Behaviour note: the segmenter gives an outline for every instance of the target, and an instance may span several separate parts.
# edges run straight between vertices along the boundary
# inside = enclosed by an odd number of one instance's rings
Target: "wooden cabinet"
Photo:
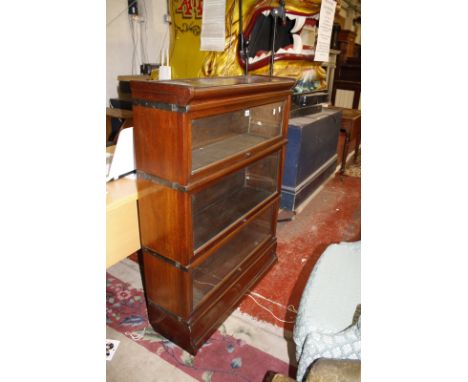
[[[293,79],[259,76],[132,82],[135,154],[137,175],[140,235],[143,254],[144,281],[150,322],[156,330],[191,353],[195,353],[234,309],[247,291],[263,276],[276,260],[276,224],[281,186],[291,90],[295,83]]]

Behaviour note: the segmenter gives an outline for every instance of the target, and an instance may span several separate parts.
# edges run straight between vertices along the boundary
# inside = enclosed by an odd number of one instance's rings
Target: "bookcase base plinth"
[[[198,306],[187,320],[176,315],[164,309],[149,299],[147,305],[150,324],[159,333],[191,354],[195,355],[204,342],[211,336],[224,321],[236,308],[244,296],[268,271],[277,261],[275,240],[265,249],[253,257],[252,261],[244,270],[241,275],[227,285],[222,287],[221,293],[214,293]]]

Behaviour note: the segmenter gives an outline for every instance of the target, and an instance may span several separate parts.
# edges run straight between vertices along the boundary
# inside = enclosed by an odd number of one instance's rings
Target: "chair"
[[[106,146],[111,146],[116,144],[120,130],[133,126],[133,118],[132,111],[128,110],[113,108],[106,108]]]
[[[343,359],[360,359],[360,253],[361,245],[360,241],[353,243],[343,243],[330,245],[321,256],[315,266],[309,278],[301,298],[293,334],[294,341],[296,345],[296,358],[298,362],[297,381],[302,381],[312,363],[320,358]]]
[[[331,103],[335,106],[353,109],[361,109],[361,83],[354,81],[339,80],[335,80],[333,87]]]

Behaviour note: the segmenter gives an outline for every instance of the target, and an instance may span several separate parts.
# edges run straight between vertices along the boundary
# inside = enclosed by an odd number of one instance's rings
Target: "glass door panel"
[[[279,161],[279,152],[275,152],[230,175],[223,177],[216,183],[192,195],[192,211],[193,227],[194,249],[198,248],[240,218],[277,191],[277,181]]]
[[[245,258],[257,248],[261,244],[272,236],[272,222],[274,218],[275,206],[273,205],[266,210],[241,229],[233,238],[217,250],[203,263],[193,271],[193,307],[197,306],[199,302],[203,300],[204,296],[220,283],[228,274],[239,266]]]
[[[218,115],[197,119],[192,121],[192,174],[198,170],[233,155],[256,146],[281,135],[282,121],[284,106],[284,101]]]

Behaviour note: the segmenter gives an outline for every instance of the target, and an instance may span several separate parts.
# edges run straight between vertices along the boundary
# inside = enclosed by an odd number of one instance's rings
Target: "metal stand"
[[[273,27],[271,51],[272,51],[270,58],[270,62],[269,75],[273,76],[274,67],[275,51],[276,36],[277,22],[278,18],[282,18],[282,23],[285,25],[286,21],[285,0],[280,0],[279,2],[279,6],[276,8],[272,9],[271,14],[273,17]]]
[[[247,77],[249,68],[248,67],[249,63],[248,62],[248,48],[249,40],[245,40],[244,38],[243,29],[243,25],[242,4],[242,0],[239,0],[239,46],[240,54],[245,64],[244,73]]]

